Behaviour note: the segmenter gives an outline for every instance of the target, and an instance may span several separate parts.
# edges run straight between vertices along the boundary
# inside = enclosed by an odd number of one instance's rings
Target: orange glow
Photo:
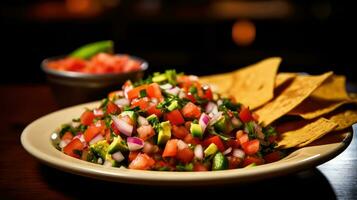
[[[93,2],[90,0],[66,0],[66,6],[69,12],[76,13],[82,13],[87,11],[90,10]]]
[[[256,35],[256,28],[254,24],[250,21],[246,20],[241,20],[243,21],[239,21],[235,22],[232,28],[232,38],[234,42],[238,45],[243,46],[247,46],[253,43],[255,39]]]

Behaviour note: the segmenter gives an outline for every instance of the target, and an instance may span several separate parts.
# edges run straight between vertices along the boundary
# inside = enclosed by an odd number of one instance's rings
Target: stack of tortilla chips
[[[227,73],[215,75],[200,77],[201,81],[211,85],[213,89],[225,96],[235,97],[236,101],[248,106],[256,112],[259,116],[259,120],[264,126],[272,124],[275,126],[280,134],[280,139],[278,143],[278,148],[293,148],[302,147],[308,145],[327,134],[336,134],[341,132],[341,130],[349,129],[353,124],[357,122],[357,108],[353,105],[357,105],[357,99],[350,97],[346,90],[346,82],[345,77],[333,74],[333,72],[329,72],[319,75],[311,75],[295,73],[278,73],[278,69],[281,62],[281,58],[273,57],[264,60],[252,65]],[[287,116],[297,116],[295,117],[285,117]]]

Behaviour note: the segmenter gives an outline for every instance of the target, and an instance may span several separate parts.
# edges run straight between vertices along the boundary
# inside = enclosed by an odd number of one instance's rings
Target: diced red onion
[[[93,138],[89,143],[89,145],[95,144],[96,143],[100,141],[106,139],[100,134],[99,134]]]
[[[217,105],[220,106],[223,102],[220,98],[217,102]]]
[[[172,88],[173,86],[171,84],[167,83],[166,84],[160,85],[160,88],[164,90],[167,90]]]
[[[94,109],[93,112],[93,113],[96,117],[99,116],[103,116],[104,114],[102,109],[96,108],[98,109]]]
[[[262,140],[264,140],[265,135],[263,134],[262,129],[257,123],[253,122],[255,132],[257,133],[257,137]]]
[[[199,119],[199,123],[201,127],[203,132],[204,132],[210,120],[210,118],[206,113],[202,113]]]
[[[165,91],[170,94],[175,95],[175,96],[179,94],[180,90],[180,88],[176,87],[166,90]]]
[[[202,158],[203,160],[203,149],[201,145],[199,144],[195,146],[194,151],[194,155],[196,158],[201,160]]]
[[[209,120],[209,124],[210,126],[216,123],[222,116],[223,112],[218,112],[217,114],[213,115],[210,121]]]
[[[61,149],[65,147],[66,145],[67,147],[67,144],[72,140],[61,140],[59,144],[59,146]]]
[[[121,98],[121,99],[114,100],[116,101],[114,102],[117,106],[121,107],[128,106],[130,104],[129,100],[125,98]]]
[[[185,98],[186,98],[186,95],[184,91],[180,90],[179,95],[178,94],[179,98],[182,98],[180,99]]]
[[[123,120],[118,118],[119,117],[113,116],[111,117],[113,121],[115,126],[117,127],[119,131],[127,136],[131,136],[131,135],[133,131],[133,126],[129,124]]]
[[[145,117],[139,116],[138,118],[138,122],[139,126],[148,125],[149,125],[149,123],[147,119]]]
[[[125,158],[121,152],[119,151],[114,153],[113,152],[112,157],[115,161],[120,162],[124,160]]]
[[[245,156],[245,154],[243,150],[239,149],[234,149],[232,155],[235,157],[243,159]]]
[[[144,147],[144,141],[141,139],[137,137],[129,137],[127,138],[127,142],[129,150],[130,151],[135,151],[140,149]]]
[[[223,153],[225,155],[229,154],[230,152],[231,154],[232,148],[233,147],[230,147],[226,149]]]
[[[178,150],[182,150],[188,147],[188,146],[184,141],[180,140],[178,140],[177,143]]]
[[[218,113],[218,108],[216,104],[212,102],[208,102],[205,108],[206,113],[209,113],[207,114],[211,113],[215,114]]]

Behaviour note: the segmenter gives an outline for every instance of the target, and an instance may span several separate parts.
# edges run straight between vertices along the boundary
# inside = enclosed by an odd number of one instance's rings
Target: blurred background
[[[200,75],[231,71],[270,56],[281,56],[283,61],[280,71],[302,71],[314,74],[330,70],[346,75],[350,82],[355,82],[356,60],[355,51],[356,33],[353,6],[344,1],[312,0],[234,0],[78,0],[2,0],[0,4],[1,18],[1,67],[3,74],[0,83],[4,84],[21,83],[45,83],[45,75],[40,69],[40,63],[44,58],[65,54],[84,44],[100,40],[110,39],[115,41],[116,52],[132,54],[147,59],[150,64],[149,72],[171,68]]]

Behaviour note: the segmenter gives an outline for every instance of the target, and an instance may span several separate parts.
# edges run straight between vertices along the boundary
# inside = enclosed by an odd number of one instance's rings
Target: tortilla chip
[[[337,124],[331,121],[324,118],[321,118],[309,124],[308,124],[301,128],[283,133],[280,135],[281,139],[278,143],[277,147],[285,149],[295,147],[302,147],[307,145],[315,140],[319,139],[320,138],[330,132],[336,127],[337,127]]]
[[[329,113],[342,106],[346,104],[357,103],[357,101],[356,100],[334,101],[326,101],[318,99],[312,98],[307,98],[305,101],[288,113],[288,115],[295,115],[300,116],[305,119],[312,119]]]
[[[280,94],[270,102],[266,104],[262,107],[255,111],[260,116],[260,120],[264,125],[268,125],[289,112],[297,106],[302,102],[324,81],[334,73],[328,72],[318,76],[298,75],[292,82],[292,83],[282,90]]]
[[[347,93],[346,88],[346,80],[345,76],[337,75],[333,75],[325,81],[312,93],[311,97],[319,99],[330,100],[348,100],[350,99]]]
[[[233,87],[234,77],[233,73],[231,72],[229,73],[225,73],[207,76],[204,76],[200,77],[200,81],[203,83],[209,84],[211,87],[213,91],[218,92],[224,95],[228,95],[229,90]]]
[[[342,112],[341,112],[330,117],[329,120],[339,125],[334,129],[337,130],[343,130],[343,129],[351,127],[354,123],[357,123],[357,110],[347,110]]]
[[[278,88],[279,87],[288,81],[296,77],[297,75],[296,73],[292,73],[282,72],[283,73],[278,73],[276,77],[275,84],[275,88]]]
[[[305,100],[298,106],[288,113],[290,115],[298,115],[306,119],[312,119],[323,115],[331,112],[341,106],[345,104],[352,103],[357,103],[357,101],[351,100],[346,91],[345,76],[336,76],[336,75],[329,78],[320,86]]]
[[[239,102],[253,109],[263,105],[273,98],[274,94],[275,79],[279,65],[282,59],[278,57],[272,57],[274,58],[269,58],[234,72],[234,84],[230,91],[230,95],[231,95]]]

